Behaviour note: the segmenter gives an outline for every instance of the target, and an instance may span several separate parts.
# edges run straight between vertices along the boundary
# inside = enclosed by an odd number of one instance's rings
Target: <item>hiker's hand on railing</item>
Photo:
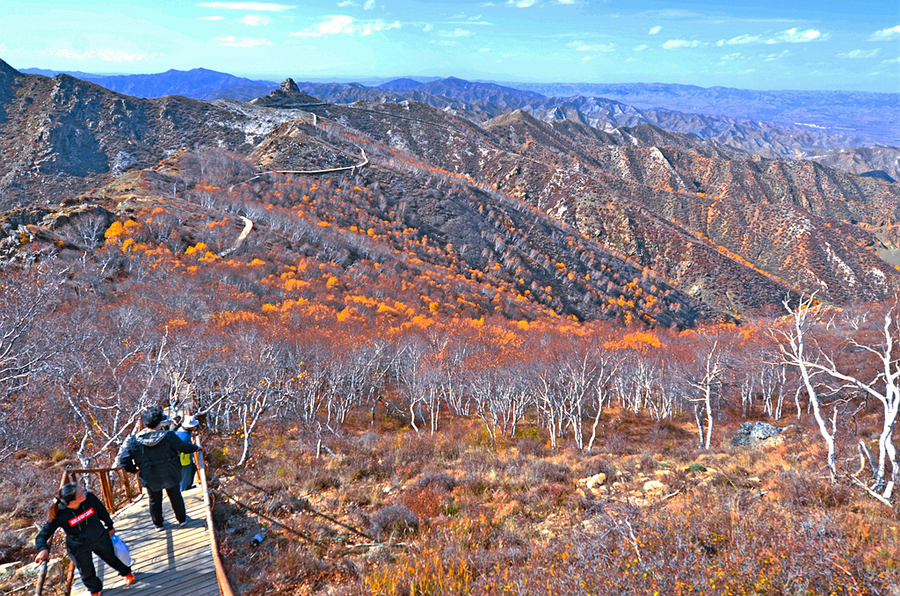
[[[46,549],[39,551],[35,557],[35,563],[39,563],[38,564],[46,562],[49,560],[49,551]]]

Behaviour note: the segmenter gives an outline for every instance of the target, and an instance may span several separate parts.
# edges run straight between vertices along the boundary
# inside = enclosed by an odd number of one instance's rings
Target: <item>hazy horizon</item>
[[[352,81],[385,81],[401,77],[424,79],[451,77],[487,82],[616,84],[657,83],[762,90],[899,92],[900,88],[900,20],[894,0],[878,0],[859,6],[835,0],[789,3],[766,0],[754,3],[711,3],[705,0],[689,0],[675,5],[668,1],[506,0],[498,2],[410,0],[316,0],[294,4],[287,2],[194,2],[125,0],[117,3],[32,0],[28,2],[0,0],[0,57],[16,68],[83,72],[102,75],[147,74],[204,68],[257,80]]]

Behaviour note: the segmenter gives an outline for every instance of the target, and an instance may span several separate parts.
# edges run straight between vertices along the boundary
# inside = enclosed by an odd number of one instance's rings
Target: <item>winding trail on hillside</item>
[[[260,175],[265,174],[271,174],[275,173],[280,174],[288,174],[311,175],[327,174],[348,171],[354,172],[370,164],[364,149],[360,148],[362,159],[360,163],[350,166],[345,166],[341,167],[315,170],[270,170],[261,172]]]
[[[233,246],[219,255],[219,256],[224,258],[237,250],[252,230],[254,226],[253,221],[244,216],[239,216],[244,223],[244,228]]]

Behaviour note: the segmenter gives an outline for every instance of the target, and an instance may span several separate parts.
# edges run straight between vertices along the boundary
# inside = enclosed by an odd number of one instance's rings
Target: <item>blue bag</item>
[[[131,566],[132,560],[128,547],[120,537],[116,534],[111,537],[111,539],[116,557],[122,561],[126,566]]]

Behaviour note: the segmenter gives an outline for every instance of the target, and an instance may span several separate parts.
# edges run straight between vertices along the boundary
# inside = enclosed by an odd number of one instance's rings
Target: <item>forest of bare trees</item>
[[[24,248],[27,258],[0,266],[0,468],[12,469],[32,454],[71,460],[83,468],[111,465],[145,407],[155,404],[198,416],[217,447],[216,464],[230,473],[249,473],[264,454],[271,455],[271,437],[291,428],[314,441],[314,454],[347,459],[348,441],[390,423],[418,445],[445,445],[461,427],[478,429],[488,449],[500,450],[532,440],[552,463],[533,473],[558,489],[570,482],[564,461],[613,452],[623,440],[622,419],[645,430],[629,439],[640,445],[678,426],[690,429],[690,457],[722,451],[741,422],[758,421],[810,430],[823,447],[811,469],[824,471],[831,486],[850,486],[865,498],[896,509],[898,462],[893,433],[900,404],[900,353],[897,302],[838,309],[811,298],[785,301],[783,316],[685,326],[687,314],[660,277],[583,246],[552,263],[514,234],[515,214],[494,212],[495,228],[473,231],[462,247],[435,239],[440,228],[412,228],[408,222],[430,216],[395,200],[380,182],[353,177],[258,180],[242,161],[214,153],[189,157],[174,185],[159,183],[160,199],[115,218],[96,242],[98,219],[83,220],[77,247],[31,243]],[[436,174],[433,192],[447,200],[441,222],[464,216],[450,213],[462,198]],[[578,247],[565,229],[548,227],[531,240]],[[617,523],[609,529],[640,555],[633,528]],[[365,476],[381,463],[363,462],[353,474]],[[591,474],[616,477],[606,463]],[[579,506],[596,513],[598,504],[591,500]]]

